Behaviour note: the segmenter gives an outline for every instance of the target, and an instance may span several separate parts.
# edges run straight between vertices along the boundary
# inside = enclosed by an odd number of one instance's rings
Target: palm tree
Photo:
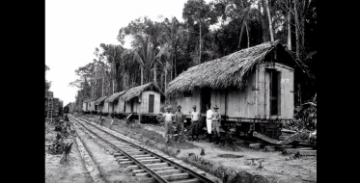
[[[168,71],[171,71],[172,69],[170,62],[171,62],[171,47],[167,44],[163,44],[161,48],[160,49],[159,53],[156,55],[155,59],[158,64],[163,68],[164,74],[164,92],[166,92],[167,84],[167,79]]]
[[[101,43],[100,46],[101,47],[104,49],[103,55],[106,56],[107,60],[107,61],[110,65],[110,88],[112,85],[112,90],[110,89],[112,92],[110,93],[114,93],[115,91],[115,83],[118,87],[119,84],[117,83],[119,78],[119,68],[122,64],[121,65],[122,58],[121,60],[121,55],[124,50],[124,48],[120,45],[114,45],[110,44],[108,45]]]
[[[251,5],[256,1],[252,0],[248,1],[240,0],[242,1],[232,1],[226,6],[225,10],[225,14],[233,18],[237,18],[241,19],[242,25],[241,23],[240,37],[239,35],[238,49],[240,49],[242,38],[244,31],[245,30],[246,30],[247,38],[247,46],[249,49],[250,45],[250,41],[249,28],[248,24],[251,19],[255,19],[259,20],[260,17],[259,12],[257,9],[251,7]]]
[[[162,47],[167,47],[162,49],[163,51],[160,53],[165,54],[171,54],[169,55],[170,63],[171,67],[170,72],[171,73],[170,78],[172,80],[174,75],[175,78],[177,76],[176,57],[177,57],[181,39],[183,39],[185,34],[186,34],[186,31],[175,17],[171,18],[171,22],[167,19],[166,18],[164,22],[162,22],[164,29],[160,38],[162,43]]]

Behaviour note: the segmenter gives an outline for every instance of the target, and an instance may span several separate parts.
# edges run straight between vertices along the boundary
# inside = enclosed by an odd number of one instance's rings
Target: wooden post
[[[139,103],[138,113],[139,119],[139,124],[141,124],[141,109],[142,105],[141,107],[142,101],[142,94],[140,94]]]

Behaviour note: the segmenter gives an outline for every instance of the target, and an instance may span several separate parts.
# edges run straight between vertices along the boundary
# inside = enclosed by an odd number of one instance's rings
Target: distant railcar
[[[138,119],[139,115],[140,115],[143,122],[157,122],[156,117],[160,112],[160,106],[161,96],[165,96],[155,84],[151,82],[146,84],[128,89],[124,91],[118,92],[108,97],[102,97],[94,101],[87,101],[87,104],[84,103],[83,111],[87,111],[91,113],[106,114],[104,115],[115,114],[118,118],[123,118],[131,114],[134,118]]]

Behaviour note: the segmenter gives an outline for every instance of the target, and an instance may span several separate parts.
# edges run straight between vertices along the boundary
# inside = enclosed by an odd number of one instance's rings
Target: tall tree
[[[158,22],[154,22],[146,17],[142,17],[144,18],[139,18],[132,22],[126,27],[120,29],[118,37],[119,41],[122,39],[120,38],[130,34],[133,38],[132,45],[133,49],[123,54],[129,56],[135,61],[140,64],[141,73],[141,83],[144,84],[144,75],[147,81],[152,76],[154,82],[157,83],[157,63],[155,60],[155,56],[158,51],[160,43],[160,39],[163,27]],[[153,72],[151,74],[151,68]]]
[[[167,18],[162,22],[163,28],[162,34],[160,38],[162,51],[158,53],[165,54],[169,54],[169,59],[171,67],[170,72],[171,80],[173,79],[172,78],[177,76],[177,62],[178,52],[180,48],[180,44],[182,39],[185,39],[186,33],[186,31],[180,23],[175,17],[173,17],[170,22]]]
[[[216,14],[212,14],[210,10],[211,10],[211,5],[204,2],[206,1],[202,0],[189,0],[185,3],[183,11],[183,17],[188,26],[194,27],[195,24],[198,24],[199,28],[199,50],[198,48],[199,53],[198,56],[199,56],[197,65],[198,64],[200,64],[202,59],[201,60],[202,52],[202,47],[203,29],[208,29],[209,25],[214,23],[217,22]]]
[[[269,23],[269,27],[270,37],[271,42],[274,42],[274,35],[273,31],[274,32],[272,24],[271,14],[270,13],[270,9],[269,0],[265,0],[265,3],[267,15]]]
[[[114,93],[120,89],[122,90],[120,78],[121,80],[120,70],[121,72],[121,67],[123,67],[123,61],[121,57],[122,53],[125,49],[120,45],[107,44],[101,43],[100,46],[103,50],[103,51],[102,55],[106,58],[107,62],[110,66],[110,89],[111,93],[110,94]]]
[[[238,49],[240,49],[241,42],[244,30],[245,29],[246,30],[247,38],[247,47],[250,47],[250,40],[249,27],[248,25],[251,19],[257,19],[258,21],[260,15],[258,10],[254,8],[250,7],[256,2],[253,0],[230,0],[227,4],[226,6],[225,13],[230,17],[234,19],[236,18],[240,19],[242,23],[240,32],[238,45]]]

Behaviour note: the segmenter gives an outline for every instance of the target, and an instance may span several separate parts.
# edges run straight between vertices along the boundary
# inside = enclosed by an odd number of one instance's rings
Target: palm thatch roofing
[[[88,99],[87,99],[83,101],[83,103],[87,103],[92,101],[94,100]]]
[[[159,92],[161,94],[162,94],[161,91],[157,85],[156,85],[152,82],[145,84],[140,86],[134,87],[127,90],[125,92],[120,98],[121,100],[125,101],[125,102],[130,100],[135,97],[138,97],[143,91],[147,90],[151,90]]]
[[[104,96],[102,97],[101,97],[95,101],[95,105],[99,105],[99,104],[103,103],[103,101],[109,96]]]
[[[285,47],[280,44],[279,40],[277,40],[272,44],[269,42],[263,43],[256,46],[241,50],[221,58],[206,62],[195,66],[190,68],[182,73],[172,81],[169,84],[167,89],[166,94],[170,94],[176,92],[176,91],[180,92],[189,91],[206,87],[209,87],[213,89],[224,89],[228,87],[237,87],[239,88],[243,86],[249,74],[249,71],[253,70],[254,66],[264,61],[266,55],[268,55],[275,47],[277,51],[279,47],[287,53],[290,57],[288,57],[290,61],[302,68],[304,68],[303,65],[294,59],[291,54],[287,51]]]
[[[125,93],[125,91],[122,91],[115,93],[106,99],[105,102],[113,102],[118,99],[119,99],[119,97]]]

